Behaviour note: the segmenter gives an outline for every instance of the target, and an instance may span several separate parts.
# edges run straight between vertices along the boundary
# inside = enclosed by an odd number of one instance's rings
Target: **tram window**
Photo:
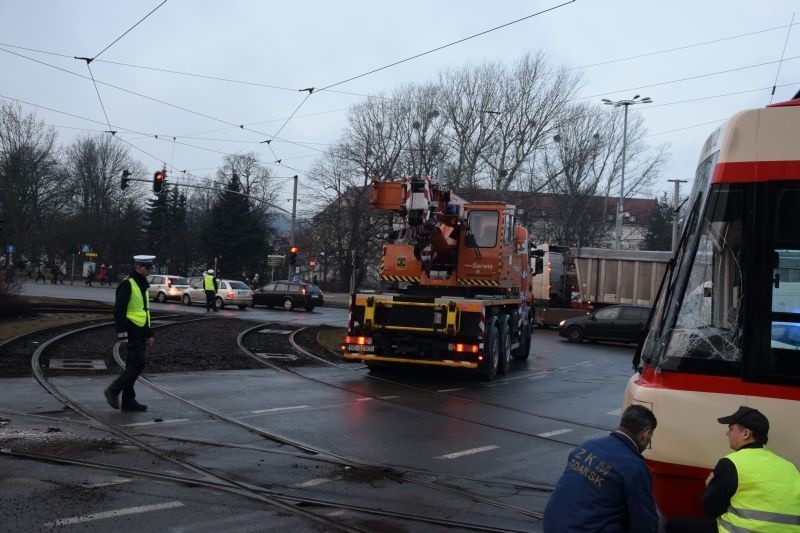
[[[776,260],[773,268],[771,309],[772,313],[770,346],[771,350],[770,363],[770,375],[777,377],[800,377],[800,250],[794,249],[776,249],[775,254]]]
[[[778,193],[778,205],[776,221],[776,229],[775,233],[779,242],[800,241],[800,211],[797,206],[800,206],[800,189],[786,189]]]

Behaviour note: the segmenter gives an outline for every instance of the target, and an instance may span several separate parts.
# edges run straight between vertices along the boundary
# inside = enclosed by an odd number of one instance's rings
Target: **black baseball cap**
[[[746,406],[740,406],[736,412],[728,416],[718,418],[718,422],[722,424],[738,424],[753,431],[754,433],[766,436],[769,430],[769,423],[767,417],[757,410]]]

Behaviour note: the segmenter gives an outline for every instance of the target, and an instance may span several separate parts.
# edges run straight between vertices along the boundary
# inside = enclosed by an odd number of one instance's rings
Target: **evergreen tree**
[[[204,250],[210,266],[217,258],[217,267],[222,276],[237,279],[244,270],[251,273],[257,268],[266,248],[266,237],[264,225],[261,217],[252,207],[250,198],[241,194],[241,183],[237,175],[233,174],[225,189],[221,190],[211,210],[211,215],[203,233]]]
[[[672,235],[673,209],[667,198],[667,194],[665,191],[661,198],[657,200],[658,204],[650,219],[642,247],[643,250],[651,250],[670,251],[672,248]]]

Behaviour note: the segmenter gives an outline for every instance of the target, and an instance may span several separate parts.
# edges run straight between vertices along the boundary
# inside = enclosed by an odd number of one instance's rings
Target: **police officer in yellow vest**
[[[218,289],[218,282],[214,274],[214,269],[209,269],[203,276],[203,285],[206,298],[206,312],[212,311],[217,312],[216,303],[216,293]]]
[[[719,460],[714,470],[707,479],[707,487],[703,497],[703,506],[707,516],[716,517],[718,532],[731,532],[800,533],[800,473],[795,465],[764,447],[768,440],[769,422],[765,415],[753,408],[741,406],[734,414],[717,419],[721,424],[728,424],[727,434],[730,446],[734,452]]]
[[[154,340],[150,324],[150,316],[148,292],[149,283],[146,278],[153,265],[155,255],[138,255],[133,257],[134,263],[133,272],[117,286],[114,313],[118,341],[127,346],[126,366],[124,372],[103,392],[110,406],[115,409],[121,408],[122,411],[147,411],[147,406],[136,402],[134,384],[146,365],[145,347],[152,347]],[[120,405],[119,397],[120,392],[122,396]]]

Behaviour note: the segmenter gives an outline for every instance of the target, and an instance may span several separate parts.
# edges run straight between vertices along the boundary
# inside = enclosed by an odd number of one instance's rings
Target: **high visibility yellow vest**
[[[727,456],[736,466],[738,478],[738,487],[726,512],[718,518],[717,523],[719,532],[735,533],[744,532],[779,533],[800,533],[800,473],[794,464],[765,448],[744,448]]]
[[[126,314],[126,318],[132,322],[137,326],[142,327],[146,324],[150,326],[150,315],[149,306],[145,306],[145,301],[142,293],[138,285],[133,278],[128,278],[131,288],[131,293],[127,307]]]
[[[203,281],[204,290],[209,291],[213,291],[215,290],[214,285],[214,278],[213,276],[208,274],[204,274]]]

